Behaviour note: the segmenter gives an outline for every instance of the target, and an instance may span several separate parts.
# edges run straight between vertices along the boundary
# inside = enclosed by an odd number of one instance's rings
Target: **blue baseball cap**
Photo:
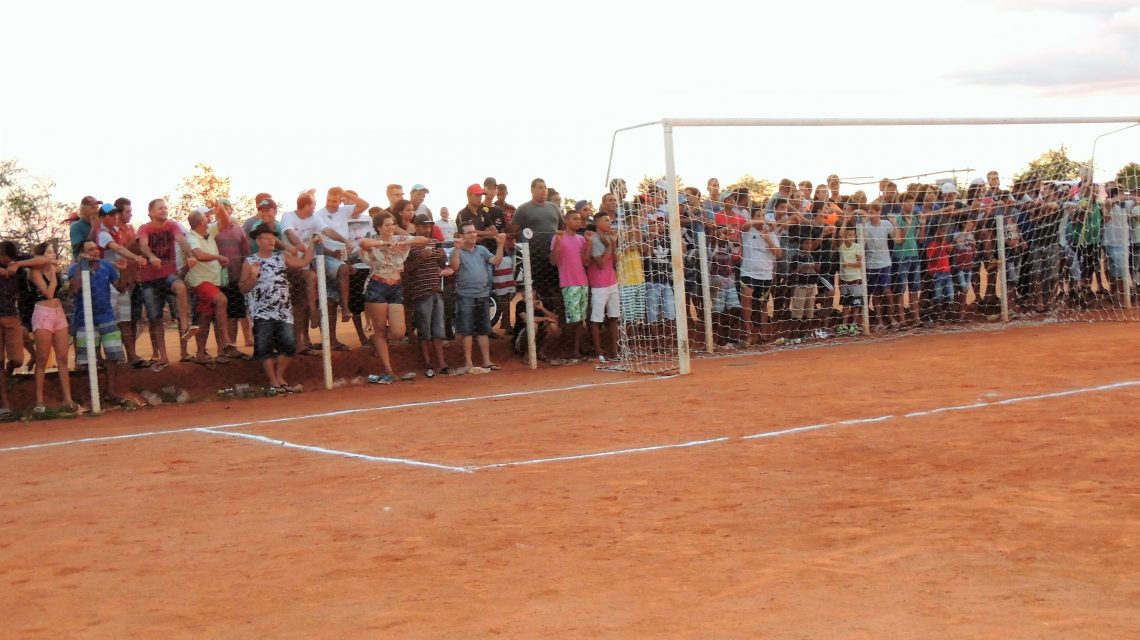
[[[411,191],[423,191],[426,193],[431,193],[422,183],[417,183],[412,186]]]
[[[100,206],[99,213],[100,216],[111,215],[115,214],[120,213],[120,209],[111,203],[105,203]]]

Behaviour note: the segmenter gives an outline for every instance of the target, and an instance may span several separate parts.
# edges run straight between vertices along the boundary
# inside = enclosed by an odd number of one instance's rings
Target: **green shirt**
[[[917,258],[919,255],[918,247],[916,238],[917,228],[920,222],[917,216],[912,213],[909,226],[905,222],[901,214],[895,217],[895,228],[906,233],[901,242],[896,242],[893,248],[893,252],[896,259],[903,258]]]
[[[1097,245],[1101,244],[1102,224],[1103,216],[1099,202],[1093,203],[1091,210],[1088,208],[1089,204],[1087,200],[1082,200],[1080,204],[1082,210],[1086,212],[1084,219],[1079,228],[1076,242],[1077,246]]]

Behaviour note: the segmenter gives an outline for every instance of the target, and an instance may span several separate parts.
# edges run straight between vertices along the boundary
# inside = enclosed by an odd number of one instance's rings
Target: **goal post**
[[[687,374],[691,372],[691,348],[698,352],[713,352],[713,315],[709,307],[739,294],[714,287],[710,294],[709,281],[710,257],[706,242],[713,241],[708,221],[702,221],[691,235],[681,223],[685,198],[678,169],[675,133],[682,128],[775,128],[962,127],[980,127],[1072,125],[1127,125],[1095,137],[1092,154],[1096,154],[1096,144],[1102,138],[1140,125],[1140,116],[1078,116],[1074,117],[850,118],[667,118],[620,128],[613,132],[604,187],[610,190],[614,177],[661,176],[647,205],[632,204],[662,219],[662,230],[667,232],[667,242],[659,242],[645,259],[645,276],[650,288],[648,317],[632,320],[623,314],[621,322],[623,357],[611,368],[660,374],[667,373]],[[998,266],[986,270],[988,285],[1000,300],[1000,311],[994,312],[1001,322],[1010,322],[1009,290],[1017,286],[1008,279],[1017,272],[1007,273],[1006,243],[1010,233],[1017,234],[1002,214],[992,223],[991,244],[996,240],[991,261]],[[615,155],[621,136],[643,135],[660,126],[662,157],[637,170],[635,175],[615,173]],[[661,312],[662,280],[667,278],[671,289],[673,324],[668,349],[651,325]],[[646,251],[632,246],[630,237],[644,244],[655,234],[653,220],[638,219],[641,229],[628,229],[628,233],[619,233],[619,253]],[[1132,265],[1126,265],[1124,281],[1126,309],[1132,309]],[[870,300],[865,300],[861,325],[868,330]],[[699,335],[691,346],[690,322],[695,322]],[[858,230],[859,245],[863,247],[863,219],[859,217]],[[696,279],[686,283],[686,270],[699,272]],[[667,262],[660,259],[666,243],[668,247]],[[693,248],[691,264],[686,261],[686,251]],[[619,229],[623,224],[623,212],[619,212]],[[649,149],[647,139],[638,148]],[[623,198],[620,207],[628,206]],[[686,148],[681,155],[690,155]]]

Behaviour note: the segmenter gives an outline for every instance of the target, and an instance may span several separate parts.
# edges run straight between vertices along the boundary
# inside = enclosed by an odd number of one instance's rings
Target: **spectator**
[[[19,254],[15,242],[5,240],[0,245],[0,421],[11,418],[11,407],[8,392],[8,377],[12,376],[17,365],[22,363],[24,329],[21,324],[19,313],[21,285],[20,274],[20,262],[30,257]]]
[[[492,269],[501,262],[506,236],[501,233],[497,238],[496,252],[492,255],[484,246],[477,244],[478,234],[472,222],[461,227],[462,244],[451,252],[449,267],[455,272],[458,303],[457,310],[456,332],[462,337],[465,363],[463,368],[456,371],[452,375],[460,375],[468,373],[483,373],[499,370],[499,366],[491,361],[489,347],[490,320],[488,300],[491,294]],[[474,335],[477,339],[483,362],[481,367],[472,366],[472,339]]]
[[[417,183],[412,186],[410,200],[413,205],[416,216],[422,215],[426,215],[429,219],[433,219],[433,215],[429,207],[424,204],[426,197],[430,192],[428,188],[422,184]]]
[[[499,312],[501,335],[492,331],[490,337],[495,339],[511,337],[511,325],[509,320],[510,312],[510,304],[517,291],[514,269],[515,265],[514,259],[509,252],[510,238],[508,238],[507,243],[504,247],[504,254],[501,262],[493,269],[493,287],[492,294],[496,301]]]
[[[740,259],[739,248],[731,240],[732,231],[727,227],[718,227],[709,247],[709,276],[713,308],[713,325],[717,333],[716,344],[727,349],[735,349],[732,338],[734,331],[733,325],[735,315],[740,314],[741,307],[740,298],[736,288],[735,269]]]
[[[929,327],[935,322],[948,318],[950,304],[954,297],[954,285],[951,273],[951,256],[953,252],[953,247],[949,240],[950,233],[948,224],[941,224],[933,229],[932,234],[926,245],[926,255],[928,268],[932,276],[934,306],[931,321],[927,323]]]
[[[507,231],[519,243],[529,243],[533,283],[538,295],[558,309],[558,274],[549,259],[551,242],[561,223],[561,212],[556,204],[547,200],[548,190],[545,181],[541,178],[535,178],[531,183],[532,200],[519,206]],[[529,240],[521,233],[526,230],[533,232],[533,237]]]
[[[612,219],[607,211],[600,211],[594,215],[595,232],[590,241],[590,254],[587,274],[591,296],[590,325],[593,342],[599,363],[604,365],[607,361],[606,351],[601,347],[600,328],[605,323],[610,339],[610,359],[617,359],[619,355],[618,340],[618,320],[620,316],[620,295],[618,289],[615,256],[617,249],[617,234],[612,227]],[[608,197],[611,203],[616,203],[616,198],[611,194],[606,194],[603,198],[603,204]]]
[[[228,274],[229,259],[221,253],[217,245],[216,233],[212,234],[207,219],[205,207],[200,207],[190,214],[187,221],[191,229],[187,236],[191,252],[197,263],[186,275],[186,284],[193,292],[197,301],[195,310],[199,327],[195,362],[212,369],[215,362],[205,353],[211,319],[213,319],[218,357],[240,357],[245,356],[232,344],[227,314],[228,300],[222,290],[223,273]]]
[[[395,378],[389,355],[388,340],[403,340],[406,328],[406,322],[401,277],[405,262],[413,246],[424,246],[429,242],[427,237],[411,236],[398,232],[394,217],[382,211],[373,221],[377,238],[360,240],[363,259],[370,265],[371,272],[366,291],[366,309],[374,331],[373,338],[375,351],[380,359],[385,374],[368,376],[371,383],[392,384]],[[401,379],[408,380],[414,379],[415,373],[407,373]]]
[[[328,190],[324,206],[312,214],[322,225],[327,297],[328,301],[319,301],[318,307],[324,307],[328,317],[332,349],[347,350],[346,346],[336,339],[336,307],[340,307],[340,321],[347,322],[352,314],[350,306],[352,278],[356,271],[349,259],[354,250],[354,243],[361,228],[368,229],[371,221],[366,214],[370,205],[354,191],[335,186]],[[359,287],[363,287],[363,280],[358,280]]]
[[[775,264],[783,255],[774,224],[767,220],[763,210],[758,208],[752,211],[752,219],[744,227],[741,235],[742,249],[740,276],[742,291],[742,338],[740,346],[745,348],[753,344],[753,336],[760,342],[764,341],[764,327],[767,321],[767,308],[768,296],[772,289]],[[752,319],[754,312],[759,315],[759,328],[754,328]]]
[[[509,209],[512,213],[517,208],[507,202],[506,199],[509,193],[507,185],[504,183],[498,183],[495,192],[496,198],[493,205],[501,210],[506,216]]]
[[[893,223],[895,227],[893,252],[894,270],[894,290],[896,310],[892,324],[903,326],[917,326],[920,322],[921,273],[922,267],[918,246],[921,223],[914,213],[914,199],[912,195],[906,194],[900,206],[900,212],[894,219]],[[909,318],[904,305],[904,295],[909,296],[906,303],[909,308]]]
[[[69,376],[69,325],[59,296],[61,275],[54,246],[47,242],[42,242],[33,249],[34,256],[42,256],[47,260],[31,268],[28,277],[35,290],[35,309],[31,320],[36,343],[35,402],[34,413],[42,415],[46,412],[44,392],[46,368],[50,351],[54,351],[62,393],[64,411],[77,411],[78,407],[72,400]],[[81,253],[84,240],[78,247]]]
[[[556,364],[550,357],[548,350],[551,344],[555,342],[559,334],[559,321],[557,315],[546,308],[541,299],[535,295],[534,302],[534,315],[536,354],[538,360],[550,362]],[[527,359],[528,348],[526,328],[527,315],[525,299],[520,299],[515,306],[515,321],[513,331],[514,336],[513,343],[514,352],[522,358]]]
[[[491,177],[486,177],[482,186],[484,191],[482,204],[485,206],[490,207],[494,206],[494,200],[498,190],[496,178]]]
[[[100,258],[100,248],[94,241],[86,241],[80,261],[72,264],[68,273],[70,293],[79,301],[82,288],[82,279],[79,274],[83,261],[88,263],[95,353],[97,358],[102,358],[106,384],[100,388],[103,392],[103,399],[114,404],[122,404],[117,384],[117,368],[126,358],[112,302],[112,288],[126,288],[121,284],[118,271],[111,262]],[[76,303],[73,321],[77,368],[87,367],[88,362],[84,305]]]
[[[250,358],[238,349],[235,343],[237,338],[240,323],[248,320],[245,299],[238,286],[244,261],[251,252],[250,238],[233,220],[233,208],[228,198],[220,198],[216,201],[213,211],[216,221],[208,227],[214,238],[218,250],[218,254],[226,258],[226,266],[221,273],[222,279],[221,291],[226,298],[226,307],[227,329],[230,342],[222,351],[226,356],[246,359]]]
[[[313,257],[315,244],[320,242],[320,236],[315,234],[301,257],[277,249],[278,241],[270,225],[259,225],[252,231],[252,239],[258,250],[245,260],[238,290],[247,296],[247,305],[253,322],[254,348],[253,357],[261,362],[268,381],[270,393],[292,393],[293,387],[284,379],[290,359],[296,352],[295,334],[292,326],[293,316],[291,308],[290,287],[286,274],[286,267],[301,268],[310,263]]]
[[[386,195],[389,205],[386,211],[391,214],[395,215],[396,211],[395,207],[396,203],[404,199],[404,191],[402,186],[398,184],[389,184],[386,188]]]
[[[143,299],[146,310],[153,352],[158,357],[151,369],[157,372],[163,370],[169,363],[164,336],[163,308],[168,305],[178,321],[180,339],[183,344],[197,333],[198,329],[189,319],[188,292],[184,282],[176,275],[175,254],[174,248],[176,244],[182,248],[183,254],[187,256],[187,266],[191,268],[196,264],[185,237],[180,228],[174,221],[168,219],[168,206],[164,199],[154,199],[148,205],[150,221],[140,227],[138,232],[141,252],[148,260],[148,264],[139,270]]]
[[[635,208],[629,210],[618,230],[618,251],[617,270],[621,318],[634,331],[639,331],[638,326],[645,322],[646,310],[646,286],[644,260],[648,252],[648,245],[645,240],[646,232],[643,228],[639,211]],[[603,198],[603,208],[607,201]]]
[[[444,375],[451,373],[444,354],[443,343],[446,335],[444,321],[444,306],[441,284],[441,270],[447,259],[446,252],[434,241],[413,249],[406,260],[404,267],[409,285],[409,297],[413,306],[413,317],[425,366],[425,377],[432,379],[437,371]],[[416,214],[414,221],[417,236],[431,239],[433,222],[426,214]],[[437,365],[433,368],[431,356],[434,348]]]
[[[434,226],[444,238],[443,247],[446,251],[452,249],[454,246],[457,229],[455,221],[450,218],[449,208],[445,207],[440,207],[439,218],[435,223]]]
[[[860,332],[859,318],[863,304],[863,281],[861,276],[862,260],[862,249],[856,242],[856,232],[854,227],[846,226],[840,230],[841,244],[839,248],[840,303],[842,307],[842,319],[837,331],[838,335],[858,336]]]
[[[557,267],[564,308],[567,330],[572,332],[572,359],[580,359],[584,356],[581,351],[581,341],[588,301],[588,281],[585,265],[590,249],[589,244],[594,234],[587,232],[589,237],[579,236],[576,231],[582,226],[581,215],[578,211],[571,211],[565,215],[565,227],[556,234],[551,243],[550,263]]]
[[[480,239],[479,244],[493,253],[495,249],[497,235],[505,231],[505,225],[502,212],[499,208],[482,201],[486,195],[485,189],[477,184],[472,184],[467,189],[467,205],[456,215],[456,224],[460,227],[468,223],[474,224]]]
[[[893,302],[891,275],[891,257],[889,243],[894,231],[894,227],[891,222],[881,218],[881,204],[871,202],[867,210],[867,218],[863,225],[869,296],[869,301],[876,314],[875,331],[884,331],[886,322],[890,321],[890,312]],[[897,322],[892,328],[898,328]]]
[[[967,217],[960,231],[954,236],[953,270],[957,285],[957,292],[958,322],[965,322],[965,313],[967,300],[971,289],[976,248],[976,239],[974,233],[976,223],[974,217]]]
[[[1115,182],[1108,182],[1105,186],[1107,198],[1103,203],[1104,223],[1103,244],[1106,257],[1106,269],[1114,296],[1114,305],[1123,309],[1125,302],[1124,290],[1127,267],[1127,253],[1129,249],[1129,227],[1128,212],[1134,202],[1122,198],[1120,190]]]
[[[789,339],[795,344],[808,337],[813,319],[819,272],[819,265],[814,253],[817,247],[818,240],[811,226],[801,224],[789,231],[790,243],[788,254],[790,284],[794,290],[790,308],[791,327],[789,333]]]
[[[78,257],[82,250],[82,245],[86,240],[95,240],[95,235],[99,227],[99,222],[98,218],[102,201],[98,200],[93,196],[88,195],[82,198],[78,213],[78,219],[71,223],[69,230],[71,247],[73,256]]]
[[[650,223],[644,262],[646,285],[646,319],[649,324],[649,337],[655,348],[662,350],[669,348],[665,344],[675,334],[676,306],[672,280],[672,255],[667,225],[659,217]],[[683,255],[687,247],[681,239],[681,251]]]

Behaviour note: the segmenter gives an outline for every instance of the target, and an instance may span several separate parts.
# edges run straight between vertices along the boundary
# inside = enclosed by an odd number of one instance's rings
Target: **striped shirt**
[[[502,296],[513,295],[516,291],[516,284],[513,271],[513,258],[508,255],[504,255],[501,263],[493,269],[492,286],[492,295],[498,297]]]
[[[446,263],[446,254],[443,250],[433,246],[413,249],[404,266],[405,283],[407,292],[412,302],[419,301],[441,292],[441,267]]]

